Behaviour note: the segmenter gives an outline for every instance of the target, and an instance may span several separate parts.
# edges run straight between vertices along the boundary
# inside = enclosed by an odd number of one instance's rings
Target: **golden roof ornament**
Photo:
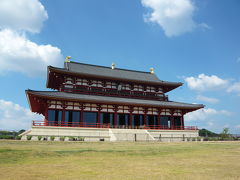
[[[114,69],[115,69],[115,63],[112,63],[111,68]]]
[[[69,58],[70,60],[71,58],[71,56],[67,56],[65,59],[65,62],[70,62]]]
[[[154,68],[150,68],[150,73],[153,74],[154,74]]]

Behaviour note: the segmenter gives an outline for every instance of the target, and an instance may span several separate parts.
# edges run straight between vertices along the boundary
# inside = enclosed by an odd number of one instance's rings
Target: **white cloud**
[[[0,129],[9,130],[17,130],[29,128],[30,125],[32,120],[42,120],[43,118],[43,116],[32,113],[29,109],[22,107],[21,106],[10,101],[6,101],[2,99],[0,99]]]
[[[189,88],[193,90],[200,91],[204,91],[215,90],[223,88],[226,88],[230,81],[222,79],[215,75],[208,76],[204,74],[201,74],[197,76],[199,77],[186,77],[185,80],[186,81]]]
[[[151,8],[151,12],[145,15],[145,21],[147,22],[151,22],[156,23],[161,26],[164,31],[166,36],[171,37],[171,36],[175,36],[188,32],[192,31],[196,27],[200,26],[203,28],[210,27],[205,23],[198,24],[194,22],[193,18],[193,14],[196,8],[195,9],[194,5],[191,0],[141,0],[142,5],[147,8]]]
[[[227,92],[234,92],[238,93],[239,97],[240,95],[240,82],[237,82],[233,84],[227,89]]]
[[[195,98],[198,100],[210,103],[214,103],[212,104],[217,103],[220,101],[218,99],[214,98],[207,97],[205,96],[199,95]]]
[[[48,45],[39,45],[27,39],[24,35],[20,35],[20,34],[14,31],[7,29],[0,31],[0,72],[5,72],[12,71],[24,73],[30,76],[43,75],[46,71],[46,65],[58,65],[63,62],[63,57],[59,48]]]
[[[195,111],[189,113],[185,115],[185,120],[188,121],[210,120],[209,118],[213,117],[214,116],[219,115],[230,116],[232,113],[228,111],[224,110],[218,110],[211,108],[205,108],[207,109],[202,109]]]
[[[37,33],[40,32],[44,22],[48,17],[47,12],[42,4],[37,0],[1,0],[0,3],[0,74],[11,71],[24,73],[30,76],[40,76],[45,75],[46,70],[48,65],[59,66],[63,61],[63,57],[60,49],[49,44],[45,45],[39,45],[36,43],[29,40],[26,35],[27,32]]]
[[[36,33],[40,32],[41,29],[43,25],[43,23],[48,17],[48,15],[42,4],[37,0],[1,0],[0,3],[0,28],[5,28],[17,30],[22,30],[31,32]]]

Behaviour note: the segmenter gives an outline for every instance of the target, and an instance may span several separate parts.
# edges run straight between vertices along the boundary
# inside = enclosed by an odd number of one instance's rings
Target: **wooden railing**
[[[163,94],[161,94],[161,95],[156,92],[155,93],[153,92],[137,91],[131,90],[119,90],[115,88],[97,87],[92,87],[81,85],[71,85],[74,87],[70,88],[66,87],[61,87],[61,91],[66,92],[71,92],[88,94],[97,95],[113,96],[120,97],[126,97],[133,98],[148,99],[166,101],[168,101],[168,96]]]
[[[171,127],[162,125],[142,125],[138,126],[122,125],[112,125],[108,123],[87,123],[81,122],[83,123],[75,122],[63,122],[56,123],[58,122],[42,121],[32,121],[32,125],[35,126],[44,126],[63,127],[75,127],[94,128],[110,128],[129,129],[147,129],[152,130],[150,129],[163,130],[195,130],[199,129],[195,126],[175,126]]]

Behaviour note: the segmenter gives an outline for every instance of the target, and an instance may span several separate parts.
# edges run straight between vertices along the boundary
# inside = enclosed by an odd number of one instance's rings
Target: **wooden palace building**
[[[159,80],[155,74],[153,68],[148,72],[116,68],[114,64],[110,67],[71,62],[67,57],[63,68],[48,66],[48,73],[46,86],[55,91],[42,91],[26,90],[27,98],[32,111],[41,114],[45,117],[42,121],[33,121],[31,129],[22,134],[24,140],[28,135],[35,136],[44,136],[48,137],[53,136],[57,138],[73,136],[74,137],[82,137],[86,140],[109,140],[111,141],[136,139],[136,134],[139,135],[138,139],[143,140],[148,136],[148,140],[155,140],[165,136],[163,135],[179,138],[191,136],[192,137],[198,136],[198,132],[197,127],[184,125],[184,114],[194,111],[204,107],[202,104],[192,104],[170,101],[166,93],[184,84],[177,82],[170,82]],[[128,134],[128,137],[122,135],[122,137],[118,134]],[[129,134],[135,134],[130,137]]]

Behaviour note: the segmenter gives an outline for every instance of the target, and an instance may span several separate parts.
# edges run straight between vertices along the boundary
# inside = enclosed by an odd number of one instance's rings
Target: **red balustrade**
[[[121,125],[112,125],[105,123],[91,123],[67,122],[59,122],[41,121],[32,121],[32,125],[35,126],[44,126],[63,127],[75,127],[94,128],[111,128],[130,129],[139,129],[158,130],[195,130],[199,129],[195,126],[176,126],[172,127],[160,125],[145,125],[139,126]]]

